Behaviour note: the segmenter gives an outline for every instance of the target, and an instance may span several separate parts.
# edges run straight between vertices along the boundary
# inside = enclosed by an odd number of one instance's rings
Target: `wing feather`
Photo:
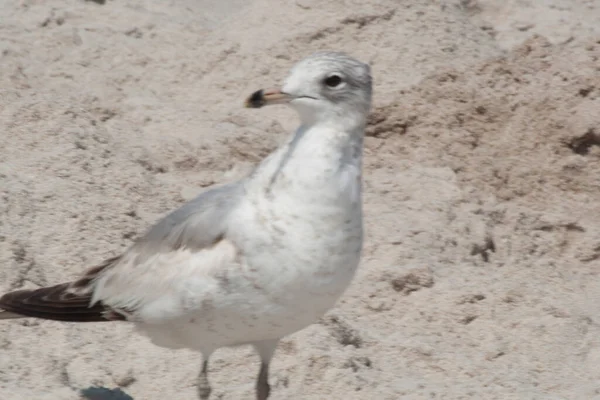
[[[129,318],[154,318],[181,312],[182,308],[180,294],[185,293],[186,287],[191,281],[197,290],[203,287],[203,278],[207,289],[211,283],[207,272],[233,261],[237,256],[237,249],[226,237],[228,218],[235,206],[240,200],[244,191],[243,181],[208,190],[162,219],[124,253],[89,269],[78,279],[71,282],[33,290],[20,290],[8,293],[0,298],[0,309],[5,311],[7,317],[19,316],[78,322],[90,322]]]

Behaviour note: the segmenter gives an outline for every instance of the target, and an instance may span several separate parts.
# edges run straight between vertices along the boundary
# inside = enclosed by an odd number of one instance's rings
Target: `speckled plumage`
[[[279,339],[311,324],[332,307],[350,283],[358,266],[362,244],[361,164],[363,135],[371,100],[371,80],[368,66],[340,53],[315,53],[294,66],[281,91],[289,103],[300,115],[301,125],[287,143],[269,156],[246,178],[238,182],[209,190],[160,221],[124,254],[95,269],[62,290],[64,299],[89,297],[91,305],[102,305],[106,319],[127,319],[158,345],[173,348],[188,348],[201,352],[205,360],[199,382],[200,398],[207,398],[210,393],[206,372],[206,363],[212,352],[220,347],[253,344],[263,360],[257,387],[257,398],[266,399],[269,393],[267,378],[269,362]],[[25,315],[44,317],[42,309],[28,312],[22,299],[38,299],[41,304],[44,296],[34,291],[6,297],[0,306],[7,311],[6,316]],[[341,83],[332,88],[325,82],[332,75],[340,76]]]

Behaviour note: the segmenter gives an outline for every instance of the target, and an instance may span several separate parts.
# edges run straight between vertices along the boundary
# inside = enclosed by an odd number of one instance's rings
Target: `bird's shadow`
[[[88,387],[90,388],[80,390],[81,399],[84,400],[135,400],[131,396],[122,391],[120,388],[110,389],[102,387]]]

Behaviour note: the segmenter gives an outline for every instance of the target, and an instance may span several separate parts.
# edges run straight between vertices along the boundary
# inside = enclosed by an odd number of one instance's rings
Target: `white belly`
[[[193,307],[167,324],[168,328],[145,324],[139,325],[156,344],[171,347],[186,347],[208,353],[219,347],[245,344],[263,340],[281,338],[313,323],[334,305],[350,283],[358,266],[362,244],[362,217],[360,187],[360,162],[358,158],[349,164],[329,163],[322,155],[313,162],[311,168],[305,168],[304,160],[311,158],[305,153],[300,159],[291,158],[284,163],[274,162],[266,167],[247,189],[244,203],[239,205],[228,223],[230,227],[225,236],[237,247],[237,254],[230,262],[189,290]],[[331,157],[337,159],[339,155],[333,152]],[[205,287],[206,279],[212,280]]]
[[[207,353],[224,346],[232,346],[281,337],[297,331],[313,323],[332,307],[351,282],[358,265],[362,243],[362,227],[359,209],[346,213],[324,212],[312,221],[297,205],[296,210],[305,217],[297,218],[295,213],[281,213],[277,219],[265,219],[259,214],[241,212],[245,217],[239,220],[239,224],[248,224],[245,235],[234,235],[236,244],[240,249],[234,260],[208,277],[203,277],[205,286],[188,290],[191,296],[199,297],[186,300],[195,306],[166,324],[157,325],[145,323],[137,325],[157,345],[174,348],[189,348]],[[329,225],[330,229],[320,228]]]

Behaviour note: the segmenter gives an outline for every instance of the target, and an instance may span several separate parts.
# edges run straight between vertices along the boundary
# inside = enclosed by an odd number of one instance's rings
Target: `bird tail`
[[[97,322],[117,319],[118,314],[110,310],[101,303],[91,305],[91,294],[77,294],[72,292],[70,282],[57,285],[33,290],[19,290],[7,293],[0,298],[0,320],[30,317],[67,322]]]

